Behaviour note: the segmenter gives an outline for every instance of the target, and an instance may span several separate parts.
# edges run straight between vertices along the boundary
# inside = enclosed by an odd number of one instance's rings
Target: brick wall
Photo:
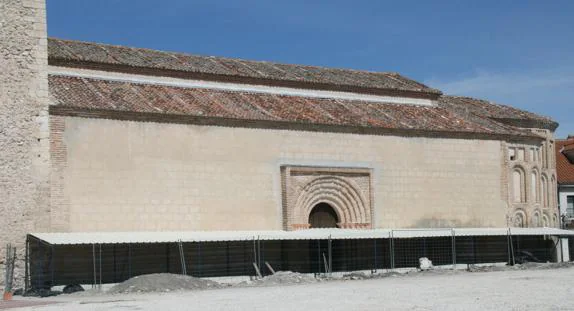
[[[539,134],[547,137],[542,141],[514,143],[504,143],[504,158],[503,158],[508,186],[505,190],[509,208],[508,218],[510,223],[516,226],[522,221],[522,226],[529,227],[559,227],[559,214],[557,198],[556,167],[553,133],[547,130],[534,130]],[[522,187],[524,192],[523,198],[519,203],[514,197],[515,182],[512,177],[514,170],[518,170],[524,173],[524,179]],[[510,149],[516,153],[515,159],[510,159]],[[522,150],[523,156],[518,156],[518,150]],[[535,173],[535,178],[532,177],[532,173]]]

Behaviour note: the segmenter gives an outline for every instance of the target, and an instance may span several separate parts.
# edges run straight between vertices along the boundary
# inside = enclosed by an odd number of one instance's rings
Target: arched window
[[[557,227],[558,223],[558,218],[556,214],[555,213],[552,217],[552,220],[551,227]]]
[[[549,219],[547,215],[543,215],[542,217],[542,221],[541,226],[544,227],[550,227]]]
[[[515,227],[521,227],[519,228],[525,227],[526,218],[524,212],[520,211],[517,211],[514,215],[512,219],[512,225]]]
[[[549,205],[548,185],[548,181],[545,175],[542,175],[541,182],[541,188],[542,202],[544,207],[548,207]]]
[[[513,185],[513,194],[514,202],[525,202],[525,179],[524,172],[519,168],[515,168],[513,171],[512,177]]]
[[[531,174],[531,185],[530,183],[531,191],[531,200],[535,202],[540,202],[539,186],[538,177],[538,173],[535,169]]]
[[[532,227],[539,227],[540,225],[540,217],[538,213],[539,212],[535,212],[532,217]]]

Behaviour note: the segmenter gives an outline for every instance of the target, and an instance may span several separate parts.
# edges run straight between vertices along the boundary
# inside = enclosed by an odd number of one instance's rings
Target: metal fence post
[[[332,237],[333,236],[329,235],[328,246],[328,258],[329,276],[332,276],[332,241]]]
[[[261,271],[262,265],[262,261],[263,261],[262,257],[261,244],[260,236],[258,236],[257,238],[257,242],[258,260],[257,265],[259,269],[259,271]]]
[[[373,273],[376,273],[377,271],[377,239],[375,238],[373,239],[374,253],[374,260],[373,269]]]
[[[318,272],[320,275],[321,271],[321,258],[320,245],[320,241],[322,241],[318,239],[317,241],[316,239],[317,245],[317,262]]]
[[[201,249],[201,242],[198,242],[197,245],[198,254],[197,258],[198,262],[198,276],[201,277],[202,275],[202,266]]]
[[[394,246],[394,230],[391,230],[390,233],[390,239],[389,243],[390,253],[390,260],[391,270],[393,270],[395,269],[395,265]]]
[[[54,286],[54,247],[52,244],[50,247],[50,274],[51,274],[50,278],[51,280],[50,287]]]
[[[132,273],[131,258],[131,243],[129,243],[128,246],[128,278],[130,278],[132,277]]]
[[[257,263],[258,263],[257,253],[256,240],[254,235],[253,238],[253,263],[256,269],[256,275],[258,275],[258,270],[257,272],[258,267]]]
[[[509,255],[509,264],[514,265],[515,265],[514,250],[512,235],[511,230],[512,229],[508,228],[508,235],[507,235]]]
[[[457,257],[456,248],[456,234],[454,228],[451,228],[452,240],[451,238],[452,248],[451,250],[452,254],[453,269],[456,269],[457,262],[456,257]]]
[[[183,275],[187,275],[187,273],[185,257],[182,241],[180,239],[178,242],[178,247],[179,251],[181,268],[181,272]]]
[[[38,276],[37,279],[36,285],[36,289],[40,289],[42,288],[41,283],[42,285],[43,276],[43,272],[44,256],[43,252],[41,252],[41,247],[40,249],[41,244],[39,239],[37,239],[37,252],[39,255],[39,262],[36,263],[36,272]]]
[[[25,259],[25,268],[24,293],[27,293],[29,289],[30,286],[29,281],[30,283],[29,260],[29,238],[28,234],[26,238]]]
[[[92,247],[93,271],[93,281],[92,288],[95,288],[97,282],[96,271],[96,262],[95,249],[95,245],[96,244],[92,243]]]
[[[99,287],[100,291],[102,287],[102,279],[103,275],[102,270],[102,244],[99,244],[99,272],[100,280]]]

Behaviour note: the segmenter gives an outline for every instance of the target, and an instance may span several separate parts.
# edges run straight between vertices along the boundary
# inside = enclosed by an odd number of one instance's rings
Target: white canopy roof
[[[345,239],[405,238],[436,237],[465,236],[506,236],[509,232],[514,236],[519,235],[523,236],[527,235],[574,236],[574,231],[552,228],[447,228],[445,229],[374,229],[370,230],[354,229],[313,229],[293,231],[194,231],[168,232],[78,232],[56,233],[33,233],[29,235],[53,245],[100,244],[154,243],[187,242],[245,241],[254,240],[307,240],[332,239],[336,240]]]

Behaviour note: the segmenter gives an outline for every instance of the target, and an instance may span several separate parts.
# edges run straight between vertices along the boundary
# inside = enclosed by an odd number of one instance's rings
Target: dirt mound
[[[165,292],[189,290],[200,290],[204,289],[217,288],[222,287],[219,283],[209,280],[202,279],[189,276],[175,274],[161,273],[159,274],[153,274],[137,276],[118,284],[111,288],[108,292],[112,294],[127,293]]]
[[[289,271],[279,271],[274,274],[264,277],[253,282],[256,285],[269,285],[288,284],[292,284],[309,283],[318,282],[318,279],[314,278],[312,275],[308,275]]]

